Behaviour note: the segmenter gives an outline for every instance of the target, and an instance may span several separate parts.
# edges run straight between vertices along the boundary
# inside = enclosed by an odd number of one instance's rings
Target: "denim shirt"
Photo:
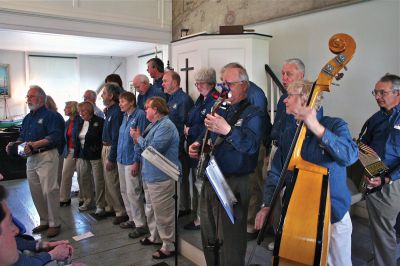
[[[374,114],[367,122],[367,129],[364,135],[362,136],[361,141],[370,146],[378,154],[389,169],[389,175],[392,180],[396,180],[400,179],[400,105],[398,105],[393,108],[392,114],[389,114],[382,109]]]
[[[181,168],[180,162],[178,158],[179,142],[179,136],[176,127],[168,117],[169,116],[165,116],[154,123],[149,125],[152,128],[145,135],[144,137],[139,137],[138,142],[139,146],[142,152],[150,145],[176,165]],[[142,170],[141,170],[143,182],[151,183],[165,181],[171,178],[153,165],[148,161],[142,157]]]
[[[318,165],[328,168],[329,172],[329,180],[331,203],[331,223],[335,223],[341,220],[350,207],[351,201],[351,196],[347,186],[346,176],[346,167],[358,160],[358,148],[356,144],[352,139],[346,122],[339,118],[323,117],[319,119],[321,124],[326,128],[324,134],[320,140],[313,134],[309,131],[307,131],[303,144],[301,155],[303,159]],[[264,203],[269,206],[275,189],[278,183],[281,171],[283,167],[296,131],[296,129],[292,128],[284,133],[281,137],[279,147],[273,159],[271,169],[268,173],[264,187]],[[292,172],[288,172],[286,180],[286,186],[290,183]],[[322,117],[322,111],[318,112]]]
[[[122,123],[119,132],[118,144],[117,153],[117,162],[118,162],[124,165],[131,165],[135,162],[140,162],[141,158],[140,157],[140,149],[137,144],[135,145],[131,136],[130,135],[130,128],[138,128],[142,133],[147,125],[147,121],[145,113],[143,110],[137,108],[130,115],[124,112]]]
[[[184,125],[187,122],[189,110],[191,109],[194,104],[193,105],[193,101],[181,88],[171,95],[170,96],[168,102],[169,112],[169,116],[170,120],[174,123],[178,131],[180,137],[183,137],[183,133]]]
[[[122,122],[122,113],[119,106],[115,103],[107,109],[106,113],[106,117],[104,121],[104,123],[102,135],[102,141],[106,143],[111,144],[111,149],[108,158],[108,160],[115,163],[116,162],[117,152],[119,129]]]
[[[215,158],[221,170],[224,175],[241,175],[248,174],[254,171],[257,161],[259,148],[263,138],[264,127],[265,125],[263,112],[258,108],[250,104],[244,111],[242,111],[237,122],[233,125],[230,133],[226,136],[221,144],[217,145],[214,152]],[[247,100],[244,100],[237,104],[230,106],[226,109],[220,109],[216,112],[228,121],[232,118],[239,109]],[[218,135],[215,133],[211,133],[210,136],[214,143]]]
[[[32,141],[36,141],[46,139],[49,141],[48,148],[58,148],[63,142],[63,128],[60,127],[60,120],[55,113],[43,106],[35,111],[30,111],[30,113],[25,116],[22,123],[22,127],[20,135],[21,136],[17,139],[24,142]]]
[[[148,99],[154,96],[158,96],[163,98],[166,99],[166,97],[164,93],[163,93],[161,89],[151,84],[147,92],[143,95],[138,95],[137,103],[137,107],[143,110],[144,110],[144,107],[147,100]]]
[[[270,141],[270,136],[272,127],[269,114],[268,113],[268,100],[263,90],[258,86],[254,83],[250,81],[249,86],[247,93],[247,98],[249,102],[253,105],[258,107],[263,111],[265,118],[265,132],[262,134],[264,135],[263,142],[265,147],[269,149],[271,140]]]

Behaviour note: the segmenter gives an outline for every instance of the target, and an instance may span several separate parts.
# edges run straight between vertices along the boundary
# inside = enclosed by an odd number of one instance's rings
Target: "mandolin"
[[[209,162],[212,149],[212,142],[210,137],[210,133],[208,129],[206,129],[205,136],[204,134],[202,145],[200,151],[200,155],[199,160],[196,171],[196,178],[203,179],[205,173],[205,169],[208,165],[208,161]],[[212,108],[211,109],[211,115],[214,115],[215,113],[221,106],[224,103],[228,96],[228,94],[226,90],[222,90],[220,91],[222,92],[218,93],[218,97],[215,102]]]

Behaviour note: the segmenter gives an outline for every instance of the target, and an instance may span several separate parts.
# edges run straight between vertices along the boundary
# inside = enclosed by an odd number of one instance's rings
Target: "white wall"
[[[140,74],[144,74],[148,76],[152,84],[152,80],[148,74],[147,69],[147,63],[146,65],[147,60],[155,56],[153,55],[149,56],[144,59],[146,60],[143,60],[144,57],[139,58],[139,56],[141,56],[152,53],[156,53],[155,52],[154,48],[153,50],[149,50],[143,51],[139,53],[126,58],[126,80],[127,84],[126,88],[128,91],[129,87],[128,84],[132,81],[135,75]],[[164,66],[167,67],[167,63],[169,59],[169,46],[167,45],[157,45],[157,51],[161,51],[162,53],[162,58],[159,58],[164,62]],[[160,54],[157,55],[160,56]]]
[[[104,81],[105,77],[113,72],[120,63],[122,64],[115,73],[120,75],[124,82],[126,79],[126,59],[118,57],[110,57],[92,56],[78,55],[79,63],[79,86],[80,90],[78,95],[74,95],[71,99],[63,99],[62,101],[76,100],[80,103],[83,99],[83,92],[88,89],[97,90]],[[24,52],[0,50],[0,64],[10,64],[11,99],[7,99],[8,113],[7,111],[8,116],[22,115],[26,114],[27,108],[26,110],[25,98],[29,84],[26,84],[25,57]],[[4,101],[0,98],[0,120],[5,117]],[[59,112],[63,114],[63,110],[64,106],[58,106]],[[51,94],[46,88],[42,88],[48,93]],[[124,87],[126,88],[127,83],[124,83]],[[98,102],[100,106],[102,106],[101,102]]]
[[[118,70],[114,73],[120,75],[123,82],[123,87],[128,90],[128,84],[124,82],[126,79],[126,58],[116,57],[89,56],[80,55],[79,58],[80,87],[82,91],[82,95],[85,90],[89,89],[97,91],[103,82],[106,76],[114,72],[117,67],[119,66]]]
[[[254,28],[257,33],[269,34],[273,36],[270,45],[270,64],[279,78],[282,64],[285,59],[296,57],[301,58],[306,63],[306,79],[315,80],[321,69],[334,55],[328,49],[328,40],[333,34],[342,32],[352,35],[357,44],[357,50],[352,60],[348,65],[349,69],[340,83],[340,87],[333,86],[330,93],[325,93],[324,109],[326,115],[342,117],[348,122],[353,136],[358,135],[364,121],[379,109],[371,93],[377,80],[387,72],[400,75],[400,23],[399,19],[400,7],[400,1],[394,0],[375,0],[357,4],[323,11],[273,22],[246,26],[249,28]]]

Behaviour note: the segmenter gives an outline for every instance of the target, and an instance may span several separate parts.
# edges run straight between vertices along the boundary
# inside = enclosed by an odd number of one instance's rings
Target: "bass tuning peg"
[[[335,77],[336,80],[341,80],[339,79],[343,78],[344,74],[342,73],[338,73]]]

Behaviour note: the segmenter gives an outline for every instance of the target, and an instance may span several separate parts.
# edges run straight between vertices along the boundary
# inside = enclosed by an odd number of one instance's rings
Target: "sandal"
[[[146,238],[145,236],[145,238],[140,240],[140,242],[141,244],[146,246],[153,245],[160,245],[163,243],[158,243],[150,241],[147,236]]]
[[[158,250],[152,255],[153,259],[165,259],[171,257],[175,255],[175,251],[170,251],[169,254],[166,254],[160,249]],[[158,256],[156,255],[157,253],[158,255]]]

